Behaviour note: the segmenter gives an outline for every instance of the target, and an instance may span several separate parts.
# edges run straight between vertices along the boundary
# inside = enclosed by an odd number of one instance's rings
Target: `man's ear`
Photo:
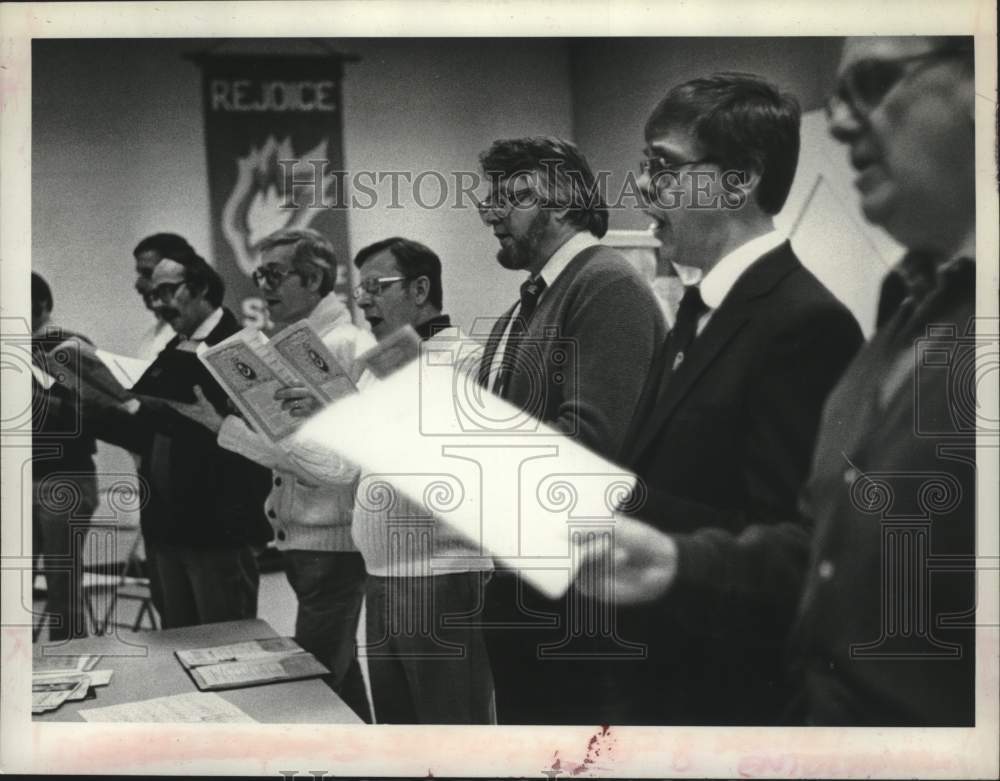
[[[721,179],[722,197],[726,208],[738,209],[749,203],[755,202],[755,194],[760,184],[763,174],[763,167],[753,164],[749,164],[740,169],[723,170]]]
[[[319,289],[322,283],[322,275],[318,273],[311,273],[302,276],[304,286],[311,292],[318,292]]]
[[[426,276],[419,276],[411,281],[410,289],[413,291],[412,296],[414,300],[418,305],[422,305],[428,300],[430,289],[430,279]]]

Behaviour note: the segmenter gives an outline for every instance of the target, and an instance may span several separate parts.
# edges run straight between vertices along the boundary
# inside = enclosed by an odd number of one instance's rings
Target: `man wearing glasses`
[[[975,161],[973,48],[971,38],[849,38],[842,57],[837,90],[828,105],[830,132],[848,147],[864,214],[911,251],[933,259],[926,277],[911,285],[897,311],[859,354],[826,402],[809,478],[802,493],[800,515],[811,530],[811,552],[795,551],[783,527],[792,528],[796,514],[775,512],[746,529],[667,533],[624,517],[616,527],[614,588],[618,601],[648,603],[653,615],[690,593],[706,592],[730,600],[735,614],[750,600],[772,605],[775,627],[794,624],[790,642],[791,676],[797,695],[785,720],[813,725],[886,726],[970,726],[975,723],[975,622],[976,378],[977,348],[995,350],[995,336],[977,344],[973,327],[975,311]]]
[[[145,305],[154,315],[156,321],[141,337],[136,353],[137,357],[152,361],[173,337],[174,333],[167,323],[161,319],[154,305],[151,280],[153,271],[163,257],[177,257],[182,254],[189,254],[195,252],[182,236],[171,233],[158,233],[143,238],[136,246],[133,251],[136,272],[135,289],[141,296]]]
[[[225,285],[216,271],[192,251],[161,259],[152,272],[150,294],[155,312],[177,333],[131,389],[138,397],[117,408],[102,408],[94,423],[99,437],[141,455],[140,476],[149,496],[141,511],[141,525],[148,555],[156,558],[153,572],[159,583],[164,628],[256,617],[259,576],[253,546],[263,546],[272,536],[261,509],[267,488],[267,471],[217,445],[214,436],[174,414],[161,400],[194,403],[199,386],[216,410],[226,409],[226,395],[199,361],[198,352],[241,330],[233,314],[222,306]]]
[[[552,136],[498,140],[479,157],[491,189],[479,208],[481,219],[500,243],[496,259],[505,268],[526,273],[518,300],[497,322],[486,344],[479,371],[480,384],[610,460],[621,459],[624,433],[666,326],[653,290],[622,254],[600,243],[608,228],[609,212],[587,160],[574,144]],[[571,595],[561,600],[549,600],[519,577],[516,569],[501,569],[489,584],[485,617],[496,684],[498,719],[504,724],[607,723],[605,701],[615,695],[611,673],[632,649],[621,647],[617,636],[588,638],[573,634],[592,605],[580,605]],[[545,652],[545,645],[556,647],[573,640],[562,655]]]
[[[669,91],[645,123],[646,148],[639,181],[666,257],[701,271],[700,280],[686,287],[674,325],[638,405],[624,449],[625,462],[646,482],[646,499],[633,514],[665,532],[690,533],[698,543],[777,517],[794,519],[798,494],[806,476],[823,402],[863,340],[853,315],[799,262],[787,239],[775,229],[773,216],[783,208],[798,162],[800,113],[796,100],[762,79],[750,74],[721,73],[680,84]],[[632,639],[642,639],[650,647],[647,661],[624,671],[635,675],[626,717],[633,724],[759,724],[773,721],[785,703],[780,655],[785,631],[770,618],[797,598],[794,592],[747,599],[748,609],[734,618],[727,610],[732,595],[724,580],[700,591],[678,591],[676,599],[659,604],[657,612],[626,614]],[[796,563],[808,545],[808,527],[791,522],[770,555]]]
[[[356,471],[347,465],[329,469],[330,480],[318,486],[314,477],[302,474],[281,449],[253,430],[241,416],[223,416],[199,393],[199,403],[177,409],[217,434],[218,445],[274,471],[264,510],[274,531],[276,546],[282,551],[285,573],[298,601],[294,639],[332,670],[327,682],[361,718],[370,722],[369,709],[360,667],[354,650],[365,580],[364,561],[350,538]],[[353,324],[350,312],[333,291],[338,261],[331,243],[317,231],[305,228],[283,230],[267,236],[259,246],[260,264],[252,275],[269,307],[270,318],[280,327],[307,319],[340,364],[352,372],[357,355],[375,344],[371,336]],[[319,404],[304,388],[279,389],[278,396],[294,414],[310,414]]]
[[[355,505],[353,536],[367,567],[366,618],[367,655],[375,717],[378,723],[487,724],[496,722],[490,666],[482,631],[468,618],[480,603],[485,572],[492,571],[492,560],[446,525],[435,522],[425,509],[396,494],[376,475],[361,475]],[[353,295],[380,342],[404,326],[412,326],[421,339],[458,335],[444,312],[440,259],[428,246],[395,236],[361,249],[354,260],[362,278]]]

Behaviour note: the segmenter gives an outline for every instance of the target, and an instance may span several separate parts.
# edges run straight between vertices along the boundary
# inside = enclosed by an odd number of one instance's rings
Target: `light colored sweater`
[[[325,466],[323,484],[296,466],[284,450],[253,430],[242,418],[227,415],[218,434],[218,445],[273,470],[271,491],[265,503],[266,514],[275,532],[275,543],[280,550],[356,551],[351,535],[355,486],[358,474],[356,467],[333,456]],[[307,319],[336,359],[357,379],[355,366],[355,357],[376,344],[371,334],[355,326],[346,307],[331,293],[322,299]]]

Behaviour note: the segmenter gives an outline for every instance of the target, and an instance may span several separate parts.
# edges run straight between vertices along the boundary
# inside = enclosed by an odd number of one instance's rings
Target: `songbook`
[[[327,675],[331,672],[311,654],[305,651],[291,638],[280,637],[255,640],[207,648],[175,651],[176,656],[200,690],[205,691],[240,688],[276,682],[296,680]]]
[[[63,341],[49,352],[46,361],[45,370],[57,382],[81,394],[88,394],[105,403],[121,403],[133,398],[131,388],[152,362],[120,355],[96,348],[80,339],[70,338]]]
[[[299,427],[303,419],[292,416],[274,396],[278,389],[294,385],[304,386],[323,402],[329,402],[356,391],[349,370],[338,362],[309,323],[302,321],[284,330],[271,339],[255,328],[246,328],[199,354],[200,359],[240,411],[257,431],[275,443],[281,442]]]
[[[371,371],[377,378],[382,379],[414,360],[419,356],[421,341],[413,327],[407,324],[397,330],[368,350],[358,356],[357,361]]]

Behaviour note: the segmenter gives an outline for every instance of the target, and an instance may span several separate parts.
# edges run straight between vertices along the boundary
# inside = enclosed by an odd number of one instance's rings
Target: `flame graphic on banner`
[[[318,212],[316,208],[308,208],[313,202],[327,203],[335,177],[325,174],[317,184],[323,189],[318,194],[311,183],[294,187],[291,200],[283,196],[283,169],[278,165],[279,161],[294,160],[293,181],[312,182],[315,176],[315,168],[309,161],[325,161],[327,157],[327,140],[323,141],[314,148],[301,156],[296,155],[288,136],[279,144],[273,136],[269,136],[261,148],[252,148],[248,154],[237,159],[237,179],[222,211],[221,230],[232,250],[238,266],[249,277],[256,266],[255,247],[264,238],[279,229],[307,227]],[[287,200],[300,205],[294,207],[282,208]]]

